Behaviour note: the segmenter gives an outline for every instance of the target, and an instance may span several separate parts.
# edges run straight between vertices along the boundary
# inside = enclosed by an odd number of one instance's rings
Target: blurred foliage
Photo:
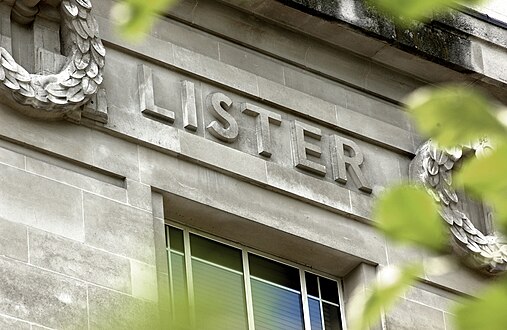
[[[493,139],[504,136],[507,131],[491,111],[492,107],[487,97],[472,87],[461,85],[450,84],[439,88],[422,88],[411,94],[406,101],[406,107],[414,118],[420,132],[436,141],[443,147],[452,147],[482,138],[487,135],[489,139]]]
[[[479,329],[498,330],[504,330],[507,326],[507,314],[505,311],[505,306],[507,306],[507,285],[506,280],[504,277],[502,280],[496,283],[489,285],[485,291],[480,296],[480,300],[471,300],[463,301],[463,304],[456,306],[455,310],[456,318],[456,328],[462,330],[475,330]]]
[[[378,275],[378,280],[367,291],[354,295],[347,307],[347,311],[349,326],[350,330],[368,329],[371,324],[376,323],[383,310],[391,306],[409,287],[418,277],[422,275],[422,264],[416,264],[406,265],[402,267],[385,267]]]
[[[155,21],[156,15],[164,12],[172,5],[179,0],[122,0],[122,1],[115,3],[111,10],[110,14],[112,18],[116,23],[119,29],[120,34],[125,38],[131,40],[137,40],[151,29]]]
[[[442,250],[446,243],[445,229],[438,213],[438,209],[432,197],[422,188],[408,185],[401,185],[389,190],[378,199],[374,212],[374,216],[377,220],[376,225],[387,237],[399,242],[417,245],[438,252]],[[410,219],[410,225],[407,225],[407,219]]]

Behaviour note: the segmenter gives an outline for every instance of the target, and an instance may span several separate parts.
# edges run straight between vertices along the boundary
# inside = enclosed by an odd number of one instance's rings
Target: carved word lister
[[[334,181],[344,185],[348,182],[348,174],[351,174],[359,190],[368,193],[372,193],[372,188],[361,169],[364,159],[363,153],[355,142],[346,138],[336,135],[330,135],[328,148],[331,160],[331,169],[318,162],[322,155],[322,147],[320,143],[322,136],[320,129],[297,120],[292,120],[288,123],[283,123],[281,115],[250,103],[244,102],[239,105],[240,112],[247,116],[255,117],[255,130],[258,154],[268,160],[273,155],[272,146],[271,132],[284,124],[291,124],[291,140],[293,164],[298,169],[324,178],[329,170]],[[232,98],[220,92],[215,92],[205,96],[205,110],[209,112],[213,118],[206,126],[206,130],[215,138],[225,143],[233,143],[238,140],[240,129],[237,121],[229,112],[233,104]],[[139,65],[138,70],[140,104],[142,113],[171,124],[175,122],[175,112],[159,107],[155,103],[152,72],[150,68],[144,65]],[[194,83],[184,80],[181,85],[183,128],[194,132],[198,129],[197,112]]]

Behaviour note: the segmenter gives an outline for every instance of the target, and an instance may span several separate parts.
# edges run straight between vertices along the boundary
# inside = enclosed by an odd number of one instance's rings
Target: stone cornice
[[[426,24],[420,23],[409,29],[397,28],[392,21],[379,15],[361,0],[254,0],[249,1],[235,0],[221,0],[227,4],[319,39],[342,48],[347,49],[381,63],[419,77],[431,83],[440,83],[444,75],[453,76],[450,80],[464,80],[471,81],[487,89],[503,102],[507,102],[507,94],[504,89],[507,84],[507,69],[504,64],[507,56],[507,31],[502,25],[480,18],[468,9],[452,10],[448,13],[435,18]],[[440,70],[434,70],[436,64]]]

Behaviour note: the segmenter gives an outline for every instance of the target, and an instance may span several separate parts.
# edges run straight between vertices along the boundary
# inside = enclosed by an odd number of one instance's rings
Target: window
[[[316,274],[303,267],[277,261],[240,246],[229,244],[173,226],[166,225],[166,232],[171,299],[174,321],[183,328],[209,329],[234,330],[246,329],[267,330],[285,329],[318,330],[342,330],[342,314],[340,308],[340,281]]]

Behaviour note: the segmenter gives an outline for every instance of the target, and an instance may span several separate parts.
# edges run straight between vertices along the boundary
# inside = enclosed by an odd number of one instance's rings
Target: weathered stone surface
[[[126,295],[94,286],[90,286],[88,291],[89,311],[89,323],[91,329],[158,329],[159,322],[158,317],[158,309],[155,303],[148,302]]]
[[[86,285],[75,280],[17,262],[0,258],[0,306],[0,313],[54,328],[77,329],[87,328],[87,304]]]
[[[0,255],[5,255],[5,256],[23,261],[28,261],[28,252],[27,229],[24,225],[14,222],[4,220],[0,218]]]
[[[127,179],[127,185],[128,203],[133,206],[149,211],[153,210],[152,209],[151,190],[150,186],[146,185],[134,180]]]
[[[17,330],[28,330],[32,329],[30,323],[24,322],[18,319],[13,318],[1,315],[0,316],[0,329]]]
[[[411,287],[405,294],[405,298],[443,311],[450,311],[456,306],[458,297],[454,295],[447,291],[432,286],[427,284],[418,283],[416,286]]]
[[[123,202],[126,202],[126,190],[113,184],[102,181],[77,172],[36,159],[35,158],[27,157],[26,162],[26,170],[35,174],[49,178],[75,187],[81,189],[113,199]]]
[[[85,243],[90,245],[110,252],[145,262],[151,264],[155,264],[155,257],[153,237],[153,221],[152,214],[144,211],[97,196],[86,193],[84,195],[84,211]]]
[[[135,179],[138,179],[137,146],[134,144],[96,131],[92,138],[94,147],[93,150],[93,164],[98,167],[102,168],[119,175]]]
[[[387,329],[412,330],[445,330],[444,316],[442,311],[414,302],[402,299],[386,314]]]
[[[219,50],[220,52],[220,61],[229,64],[270,80],[284,85],[284,76],[283,67],[285,66],[283,62],[279,62],[267,56],[245,49],[221,41]]]
[[[0,163],[2,163],[16,167],[22,169],[24,169],[25,165],[24,155],[20,154],[4,148],[0,147]]]
[[[84,234],[82,226],[82,192],[76,188],[4,165],[0,165],[0,218],[32,226],[80,241],[84,240]]]
[[[175,65],[191,73],[207,77],[221,84],[229,86],[246,93],[257,95],[258,90],[257,85],[256,76],[249,72],[237,68],[231,65],[225,64],[211,58],[190,51],[182,47],[174,46]]]
[[[30,263],[37,266],[67,275],[116,290],[128,293],[131,293],[130,263],[128,259],[89,247],[83,243],[73,241],[45,232],[34,230],[30,230],[29,235],[30,239],[29,243],[30,249]]]
[[[361,255],[366,259],[382,264],[386,263],[384,245],[384,239],[370,226],[341,216],[323,209],[304,203],[292,198],[250,184],[211,170],[144,148],[140,148],[141,177],[142,181],[154,187],[209,206],[299,237],[314,241],[337,250],[355,255]],[[172,173],[169,178],[166,173]]]
[[[130,264],[131,268],[132,290],[132,294],[135,298],[139,298],[156,302],[158,301],[158,293],[156,267],[151,265],[149,265],[133,260],[131,260]]]

